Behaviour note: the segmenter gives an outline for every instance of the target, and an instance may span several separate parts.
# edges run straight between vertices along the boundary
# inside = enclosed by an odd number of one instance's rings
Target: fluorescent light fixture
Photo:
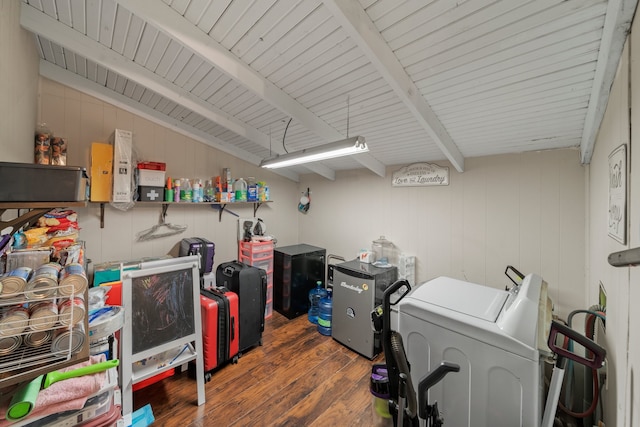
[[[276,156],[262,161],[260,167],[274,169],[323,160],[338,157],[361,153],[368,152],[369,150],[364,138],[361,136],[354,137],[320,146],[299,151]]]

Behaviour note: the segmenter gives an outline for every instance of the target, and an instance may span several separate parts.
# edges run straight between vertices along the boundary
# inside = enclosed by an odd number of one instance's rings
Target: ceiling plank
[[[590,100],[585,120],[580,146],[581,160],[583,164],[590,164],[596,139],[606,108],[612,84],[616,74],[618,65],[637,5],[638,0],[609,0],[607,10],[600,47]]]
[[[258,73],[241,61],[200,29],[196,28],[187,20],[165,4],[152,0],[138,0],[134,2],[120,0],[116,0],[121,6],[136,15],[143,17],[150,24],[156,27],[200,55],[218,69],[253,92],[284,113],[292,117],[320,137],[329,141],[344,139],[343,135]],[[368,153],[364,153],[352,157],[358,162],[380,176],[384,177],[386,170],[384,165]],[[312,168],[311,163],[308,168]]]
[[[344,30],[352,37],[388,83],[421,124],[441,150],[446,157],[459,172],[464,172],[464,158],[452,138],[415,85],[405,71],[393,52],[386,43],[371,20],[358,2],[352,1],[330,0],[322,0],[325,5],[341,24]]]
[[[56,43],[98,64],[142,85],[164,97],[178,101],[185,107],[264,147],[268,147],[269,140],[268,136],[252,128],[245,123],[231,117],[223,111],[202,100],[185,90],[110,49],[98,42],[85,37],[79,37],[76,31],[23,3],[20,17],[22,26],[30,31]]]
[[[72,73],[45,60],[40,60],[40,75],[63,85],[71,87],[81,92],[153,122],[157,124],[171,129],[179,133],[226,153],[244,160],[258,166],[263,159],[259,157],[238,149],[211,135],[197,130],[179,121],[166,116],[153,109],[140,104],[125,96],[112,91],[98,84]],[[272,170],[272,172],[299,183],[299,174],[284,170]]]
[[[153,91],[167,99],[175,100],[182,106],[215,122],[239,135],[248,139],[265,148],[269,148],[269,136],[259,131],[196,97],[187,91],[158,76],[144,67],[118,54],[100,43],[89,38],[79,37],[76,31],[23,3],[21,14],[21,25],[28,30],[45,38],[53,40],[60,45],[77,53],[88,59],[109,69]],[[335,172],[323,165],[309,164],[304,167],[330,180],[335,180]],[[243,158],[252,157],[250,153],[244,152],[237,157]]]

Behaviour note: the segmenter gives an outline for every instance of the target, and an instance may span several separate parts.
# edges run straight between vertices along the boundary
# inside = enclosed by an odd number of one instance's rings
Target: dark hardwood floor
[[[271,318],[267,319],[262,346],[255,347],[244,353],[237,364],[229,364],[214,372],[211,381],[205,384],[206,404],[197,407],[196,381],[187,372],[179,373],[134,393],[134,410],[150,403],[158,426],[372,426],[383,425],[383,420],[375,415],[369,390],[370,369],[374,363],[383,363],[381,354],[373,362],[353,352],[331,338],[318,333],[304,315],[290,320],[274,311]]]

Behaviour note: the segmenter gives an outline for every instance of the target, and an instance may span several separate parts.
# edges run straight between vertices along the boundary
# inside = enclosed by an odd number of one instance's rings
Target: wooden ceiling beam
[[[369,17],[357,1],[331,0],[323,0],[324,4],[338,21],[347,34],[352,38],[410,111],[435,142],[446,157],[459,172],[464,172],[464,158],[450,135],[419,91]]]
[[[595,74],[589,104],[586,115],[580,146],[581,160],[583,164],[590,164],[597,136],[608,102],[611,89],[622,53],[637,6],[638,0],[608,0],[607,11],[603,29]]]
[[[140,17],[150,24],[173,38],[199,55],[213,66],[248,89],[285,114],[293,118],[314,133],[329,142],[344,139],[343,135],[287,94],[236,57],[200,29],[194,26],[165,3],[154,0],[137,0],[133,2],[121,0],[116,0],[123,8]],[[368,153],[363,153],[352,158],[380,176],[384,176],[386,170],[383,164]],[[314,164],[306,164],[306,168],[314,170]]]

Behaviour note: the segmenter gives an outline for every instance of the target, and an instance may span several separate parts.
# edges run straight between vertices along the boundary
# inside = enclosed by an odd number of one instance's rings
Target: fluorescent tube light
[[[279,168],[318,161],[338,157],[367,152],[370,151],[363,136],[354,137],[320,146],[299,151],[276,156],[262,161],[260,166],[264,168]]]

